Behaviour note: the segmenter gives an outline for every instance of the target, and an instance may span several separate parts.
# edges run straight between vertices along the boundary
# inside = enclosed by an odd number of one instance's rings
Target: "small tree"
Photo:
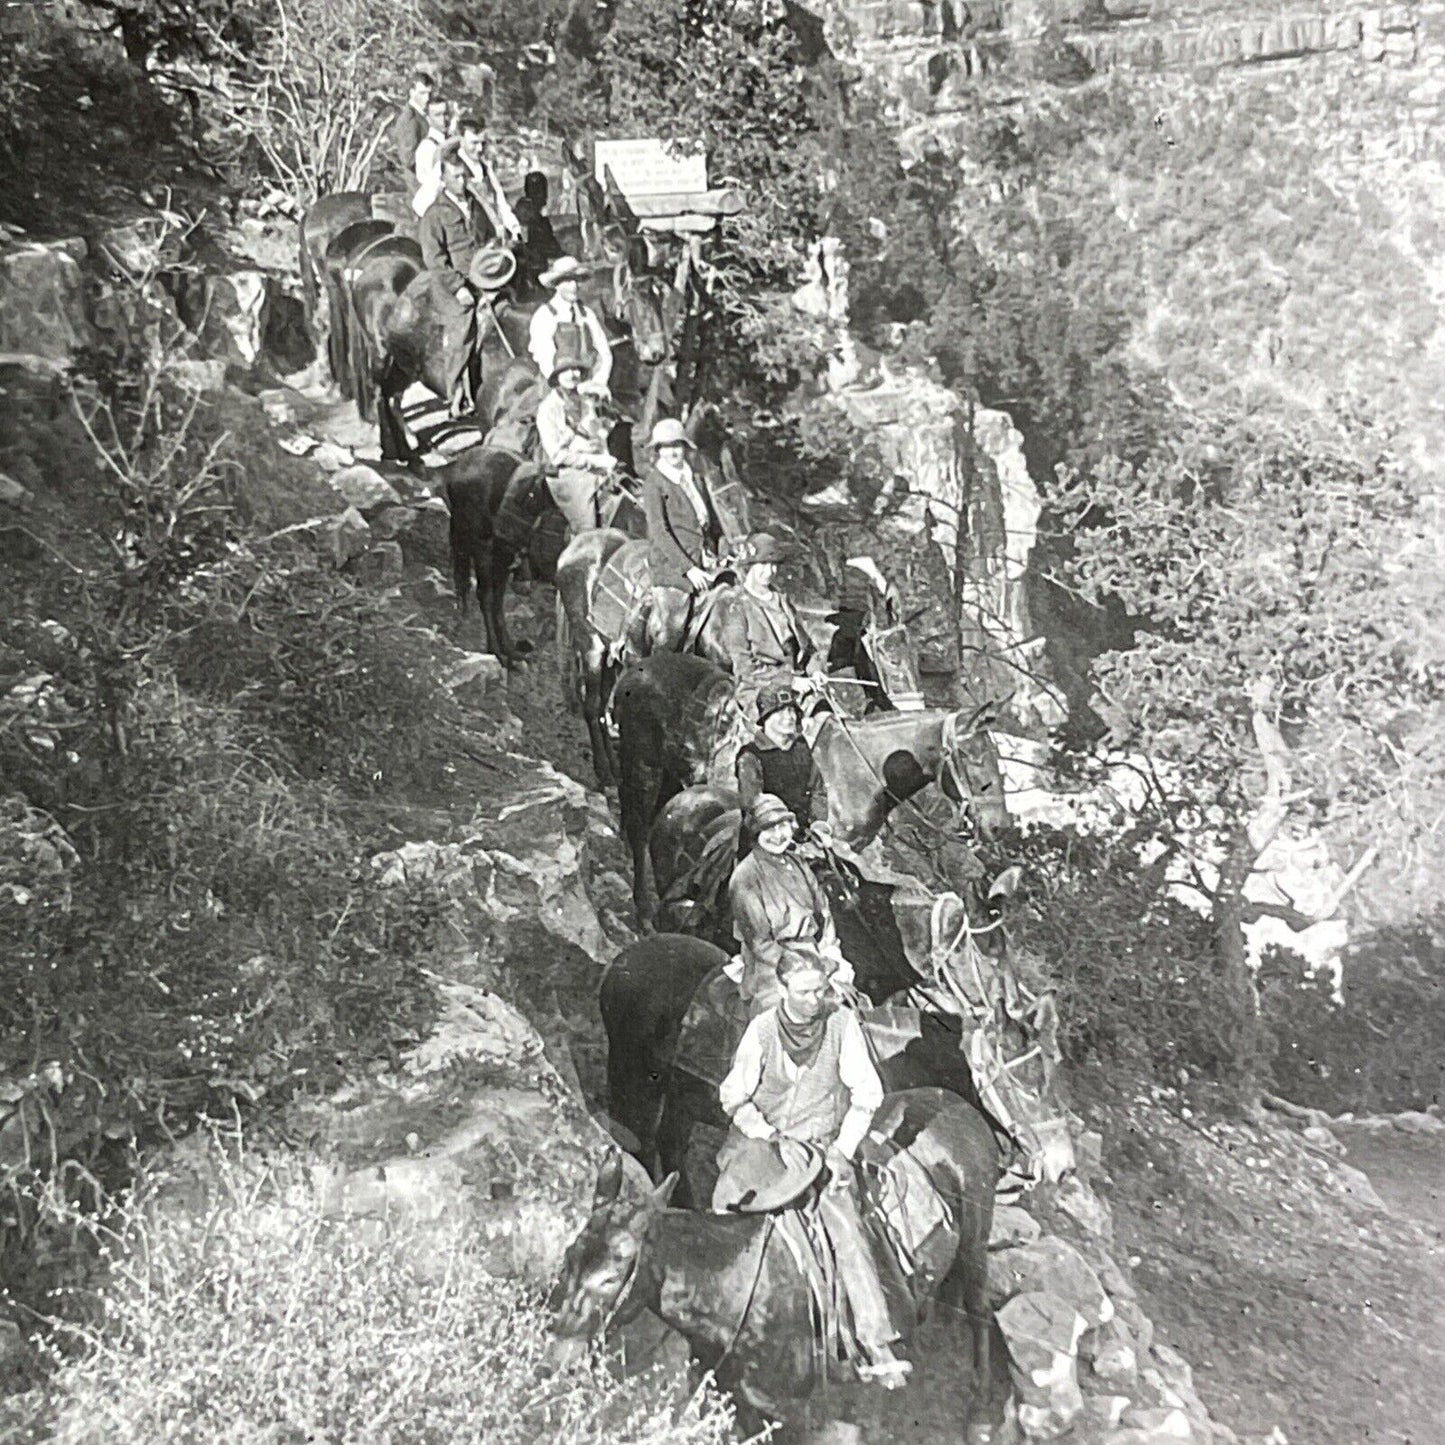
[[[1088,473],[1065,474],[1061,509],[1072,528],[1073,555],[1059,576],[1089,599],[1120,598],[1141,623],[1135,647],[1102,655],[1095,664],[1096,682],[1137,747],[1174,770],[1180,802],[1211,825],[1223,855],[1213,899],[1215,959],[1241,1000],[1254,996],[1241,929],[1260,909],[1245,900],[1244,887],[1260,855],[1292,813],[1310,820],[1350,851],[1389,847],[1396,880],[1418,868],[1422,882],[1440,867],[1434,824],[1445,801],[1441,765],[1445,736],[1445,637],[1419,623],[1445,606],[1445,567],[1430,545],[1420,489],[1380,436],[1360,422],[1207,428],[1212,440],[1183,443],[1171,457],[1134,467],[1109,459]],[[1429,906],[1434,898],[1417,891],[1405,906]],[[1315,920],[1281,910],[1295,926]]]

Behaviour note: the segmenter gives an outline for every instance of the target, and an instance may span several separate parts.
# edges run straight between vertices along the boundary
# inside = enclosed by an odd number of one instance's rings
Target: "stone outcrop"
[[[67,361],[76,349],[91,342],[93,335],[86,303],[85,281],[81,265],[87,254],[85,242],[78,240],[42,244],[22,239],[9,239],[0,246],[0,352],[39,357],[55,362]]]

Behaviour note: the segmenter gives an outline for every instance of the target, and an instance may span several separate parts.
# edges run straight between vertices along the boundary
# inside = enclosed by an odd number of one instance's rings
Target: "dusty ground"
[[[1119,1253],[1135,1262],[1134,1278],[1161,1337],[1193,1364],[1197,1389],[1216,1417],[1244,1435],[1264,1435],[1278,1426],[1293,1445],[1441,1445],[1445,1440],[1445,1216],[1445,1143],[1390,1134],[1351,1142],[1353,1163],[1368,1170],[1390,1212],[1364,1207],[1348,1198],[1329,1162],[1283,1131],[1182,1119],[1169,1103],[1094,1110],[1104,1130]]]

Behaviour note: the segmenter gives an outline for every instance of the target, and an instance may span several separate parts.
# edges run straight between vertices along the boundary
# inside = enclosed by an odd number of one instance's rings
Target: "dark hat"
[[[591,371],[592,363],[579,350],[569,346],[559,346],[556,352],[550,374],[549,380],[554,386],[561,373],[570,370],[576,370],[586,373]]]
[[[796,818],[785,802],[775,794],[763,793],[755,799],[749,811],[748,822],[750,828],[755,836],[760,835],[769,828],[782,822],[796,827]]]
[[[730,1146],[713,1198],[714,1210],[748,1213],[767,1213],[786,1208],[795,1203],[816,1183],[826,1164],[821,1150],[797,1140],[766,1140],[746,1138]]]
[[[782,564],[794,559],[800,550],[796,545],[779,538],[773,534],[764,532],[755,534],[747,539],[738,560],[741,566],[759,563]]]
[[[760,725],[775,713],[789,707],[796,712],[801,712],[796,694],[788,684],[777,684],[763,689],[760,693],[757,702],[757,720]]]
[[[475,288],[483,292],[492,293],[502,290],[512,279],[518,267],[512,252],[499,247],[488,246],[477,251],[473,257],[469,270],[468,279]]]

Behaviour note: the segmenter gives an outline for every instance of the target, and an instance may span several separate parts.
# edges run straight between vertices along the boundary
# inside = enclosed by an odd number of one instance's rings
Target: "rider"
[[[537,410],[536,425],[544,459],[554,476],[549,479],[552,492],[574,535],[603,524],[606,513],[599,495],[619,464],[607,450],[608,424],[599,412],[597,400],[583,389],[589,359],[572,350],[559,347],[554,360],[549,391]]]
[[[787,683],[768,686],[759,694],[757,706],[758,728],[752,740],[740,749],[736,763],[739,798],[745,819],[760,795],[776,795],[799,821],[812,819],[814,793],[819,780],[812,752],[801,731],[801,714],[795,690]],[[756,842],[746,821],[739,831],[739,858],[745,856]]]
[[[487,214],[498,237],[508,246],[514,249],[520,244],[523,234],[521,225],[509,202],[487,152],[487,138],[483,123],[474,116],[467,115],[459,123],[459,153],[469,172],[468,188]]]
[[[725,967],[737,983],[751,1016],[770,1006],[777,998],[777,966],[788,944],[810,943],[830,965],[832,986],[844,997],[853,995],[854,967],[842,956],[827,895],[795,847],[796,819],[785,803],[774,794],[764,793],[756,798],[745,817],[757,845],[735,867],[728,887],[734,935],[741,945],[740,956]]]
[[[890,1316],[888,1295],[861,1220],[854,1155],[885,1095],[856,1014],[828,999],[831,965],[812,948],[789,946],[776,965],[780,1001],[750,1021],[718,1094],[732,1125],[719,1154],[719,1176],[713,1199],[713,1209],[745,1208],[761,1184],[776,1175],[778,1154],[785,1164],[805,1145],[799,1167],[814,1150],[823,1152],[829,1179],[819,1200],[817,1218],[826,1237],[851,1318],[851,1353],[860,1356],[859,1374],[894,1389],[901,1385],[911,1366],[892,1350],[899,1335]]]
[[[515,214],[524,236],[517,253],[520,272],[529,288],[555,262],[565,254],[557,238],[547,213],[548,197],[548,178],[542,171],[530,171],[524,179],[523,194],[516,204]]]
[[[688,616],[694,600],[710,588],[720,549],[725,541],[723,527],[704,472],[692,464],[697,449],[679,419],[665,418],[656,423],[648,443],[654,458],[641,469],[642,503],[646,517],[654,617]]]
[[[588,375],[582,386],[582,390],[601,396],[607,396],[613,358],[611,347],[601,320],[595,311],[580,299],[580,282],[592,273],[590,268],[570,255],[564,255],[538,277],[540,284],[554,291],[553,296],[534,313],[530,326],[528,349],[543,377],[551,376],[556,355],[566,341],[568,352],[582,355],[588,361]]]
[[[765,688],[785,683],[791,685],[799,673],[822,674],[825,659],[817,657],[790,601],[775,586],[778,565],[793,559],[797,552],[770,533],[758,533],[745,544],[736,563],[742,570],[742,584],[726,617],[723,640],[732,661],[740,713],[745,717],[755,709]]]
[[[471,407],[473,378],[471,362],[476,350],[478,297],[471,277],[473,262],[480,251],[494,241],[494,232],[484,212],[466,190],[466,168],[454,147],[444,151],[440,165],[442,191],[423,215],[418,232],[424,267],[438,276],[441,289],[456,298],[457,310],[446,322],[445,348],[449,361],[449,394],[453,415],[462,415]]]

